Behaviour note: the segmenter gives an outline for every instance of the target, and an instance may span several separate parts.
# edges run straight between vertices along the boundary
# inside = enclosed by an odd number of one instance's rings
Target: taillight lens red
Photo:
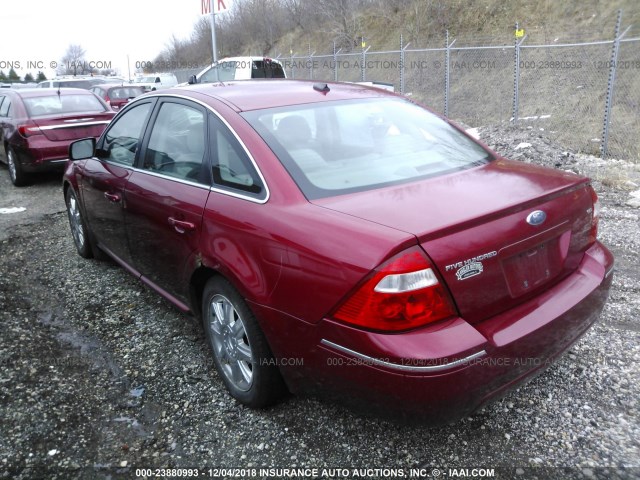
[[[20,125],[17,128],[20,135],[25,138],[35,135],[40,135],[43,133],[38,126],[33,122],[31,122],[26,124]]]
[[[456,315],[455,309],[447,291],[439,282],[430,263],[419,247],[414,247],[392,258],[377,268],[368,280],[338,307],[331,317],[335,319],[357,326],[379,331],[398,331],[407,330],[426,325]]]

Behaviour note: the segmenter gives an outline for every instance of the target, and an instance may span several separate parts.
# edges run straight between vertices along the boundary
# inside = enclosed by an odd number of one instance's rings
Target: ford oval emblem
[[[541,210],[537,210],[532,212],[528,215],[526,219],[527,223],[531,225],[536,226],[540,225],[545,222],[547,216],[545,212]]]

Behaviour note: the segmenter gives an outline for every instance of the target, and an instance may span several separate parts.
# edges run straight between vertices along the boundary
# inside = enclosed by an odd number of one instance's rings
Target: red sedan
[[[331,394],[340,401],[443,423],[469,413],[488,400],[542,370],[580,338],[597,319],[612,283],[613,256],[597,239],[599,200],[586,177],[501,158],[446,120],[398,95],[353,84],[324,84],[284,80],[192,86],[138,97],[122,110],[97,142],[93,138],[73,143],[63,184],[73,238],[82,257],[106,254],[183,311],[201,318],[218,372],[232,396],[248,406],[261,407],[277,401],[284,392]]]
[[[99,137],[115,114],[97,97],[87,90],[71,88],[49,89],[15,89],[0,90],[0,160],[8,165],[11,180],[14,185],[21,186],[28,183],[29,173],[50,170],[62,170],[67,159],[69,146],[72,141],[87,137]]]
[[[93,86],[90,90],[101,98],[116,112],[119,110],[131,100],[145,92],[144,88],[140,86],[122,83],[107,83]]]

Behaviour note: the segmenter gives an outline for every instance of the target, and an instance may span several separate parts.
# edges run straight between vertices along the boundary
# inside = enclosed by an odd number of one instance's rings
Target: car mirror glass
[[[95,138],[86,138],[71,143],[69,147],[69,156],[70,160],[80,160],[90,158],[94,155],[95,147]]]

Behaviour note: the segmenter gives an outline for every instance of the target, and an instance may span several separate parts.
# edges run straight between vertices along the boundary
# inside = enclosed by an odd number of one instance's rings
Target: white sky
[[[133,76],[136,61],[152,61],[165,47],[174,33],[179,39],[189,38],[195,24],[201,16],[201,0],[152,1],[136,0],[104,0],[97,2],[86,0],[2,0],[0,8],[0,20],[2,40],[0,44],[0,69],[7,75],[12,63],[21,78],[29,72],[36,76],[38,71],[37,67],[28,68],[28,62],[42,62],[42,70],[49,79],[56,73],[50,68],[51,62],[59,62],[70,44],[79,44],[86,51],[85,60],[96,62],[111,62],[111,66],[120,70],[120,75],[127,76],[127,54]],[[17,61],[21,68],[16,68]]]

